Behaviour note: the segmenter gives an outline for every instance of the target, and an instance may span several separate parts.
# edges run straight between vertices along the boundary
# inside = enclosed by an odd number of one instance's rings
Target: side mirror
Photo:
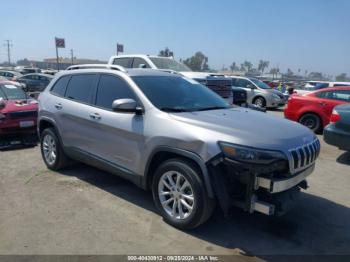
[[[148,67],[145,65],[147,64],[139,64],[138,68],[143,68],[143,69]]]
[[[113,111],[118,112],[131,113],[142,114],[143,111],[142,108],[137,106],[137,102],[133,99],[130,99],[127,98],[123,99],[118,99],[113,101],[112,106]]]
[[[251,90],[255,89],[255,86],[250,84],[249,84],[248,83],[247,88],[253,89]]]

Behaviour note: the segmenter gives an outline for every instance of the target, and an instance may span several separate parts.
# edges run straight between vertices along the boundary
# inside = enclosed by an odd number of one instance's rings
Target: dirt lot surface
[[[77,165],[59,173],[48,171],[42,162],[39,147],[6,151],[0,152],[0,254],[201,254],[238,254],[247,259],[269,259],[268,255],[279,254],[350,254],[350,153],[346,153],[324,143],[320,135],[322,147],[315,171],[308,180],[310,188],[302,193],[300,204],[285,216],[277,219],[258,214],[250,215],[236,209],[232,218],[226,219],[217,211],[213,218],[199,228],[191,231],[180,231],[164,223],[156,211],[150,194],[117,177],[84,165]],[[267,112],[282,118],[281,111]]]

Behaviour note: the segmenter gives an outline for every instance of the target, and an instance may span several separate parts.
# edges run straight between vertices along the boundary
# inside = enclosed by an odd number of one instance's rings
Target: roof
[[[335,86],[337,87],[333,87],[323,88],[315,90],[312,92],[310,93],[316,93],[322,91],[327,91],[342,90],[350,90],[350,86]]]
[[[104,68],[93,68],[89,67],[91,68],[86,68],[70,70],[61,71],[58,75],[66,75],[82,73],[110,73],[125,74],[131,77],[136,76],[168,76],[179,77],[182,75],[166,72],[161,70],[153,69],[129,69],[125,70],[125,72],[119,70]]]

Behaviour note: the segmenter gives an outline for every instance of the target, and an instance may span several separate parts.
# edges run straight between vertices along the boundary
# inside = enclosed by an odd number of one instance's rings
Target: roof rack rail
[[[85,69],[108,69],[115,70],[123,72],[127,72],[127,70],[123,67],[118,65],[102,64],[80,64],[76,65],[73,65],[68,67],[66,70],[70,70]]]

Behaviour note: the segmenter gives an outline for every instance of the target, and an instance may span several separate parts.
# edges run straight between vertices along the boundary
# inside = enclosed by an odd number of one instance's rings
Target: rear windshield
[[[25,92],[19,87],[15,85],[11,84],[2,84],[0,87],[1,93],[0,91],[0,96],[4,96],[3,99],[10,100],[22,100],[27,98]]]

